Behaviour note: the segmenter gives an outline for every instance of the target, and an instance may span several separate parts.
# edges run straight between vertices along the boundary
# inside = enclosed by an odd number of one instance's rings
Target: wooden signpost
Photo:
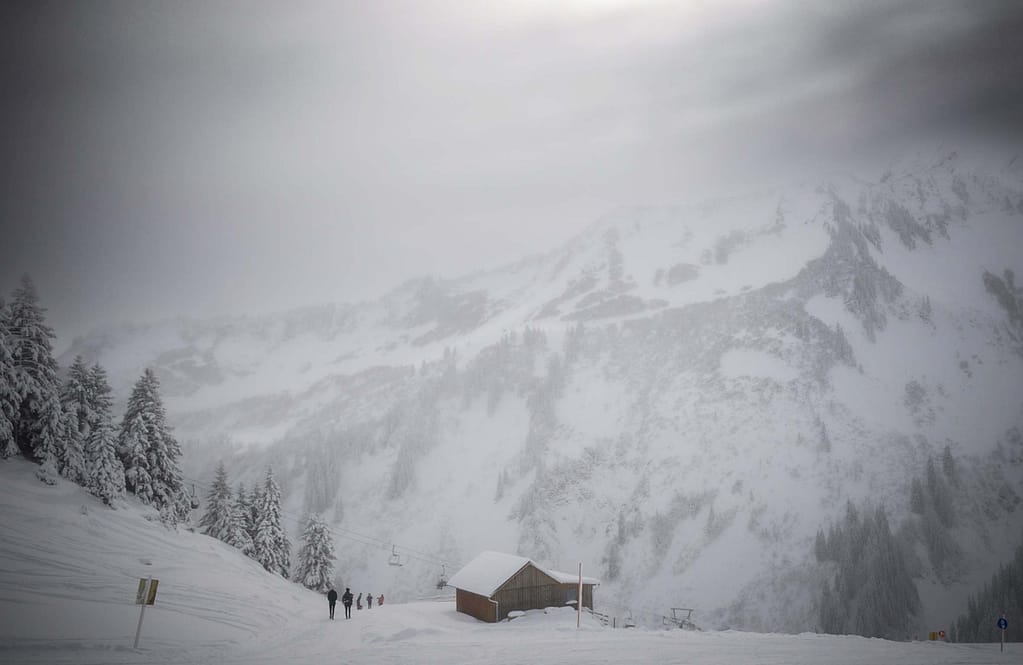
[[[135,603],[141,606],[140,615],[134,642],[134,649],[138,648],[146,605],[154,605],[159,581],[150,577],[145,579],[140,578],[139,581]]]

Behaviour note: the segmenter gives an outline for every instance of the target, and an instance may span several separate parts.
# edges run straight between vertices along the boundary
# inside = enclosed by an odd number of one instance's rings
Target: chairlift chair
[[[194,482],[191,486],[190,501],[191,508],[194,510],[199,508],[200,502],[196,494]]]
[[[400,557],[396,551],[396,546],[392,544],[392,552],[388,562],[389,565],[394,566],[402,566],[401,562]]]
[[[632,611],[630,609],[628,612],[628,616],[623,619],[623,628],[632,628],[636,627],[635,621],[632,615]]]
[[[696,624],[692,622],[691,618],[694,610],[690,608],[675,608],[671,608],[672,616],[671,622],[678,626],[679,628],[689,630],[697,630]]]

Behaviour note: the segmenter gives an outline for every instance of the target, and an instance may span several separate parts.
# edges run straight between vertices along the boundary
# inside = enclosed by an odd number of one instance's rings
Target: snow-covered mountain
[[[78,354],[103,365],[123,395],[145,365],[155,367],[163,385],[169,419],[186,448],[185,470],[202,485],[216,460],[227,459],[232,479],[250,483],[272,463],[294,521],[307,511],[324,511],[338,535],[340,573],[398,600],[419,595],[437,579],[440,560],[453,567],[485,549],[510,551],[566,571],[581,561],[586,574],[601,577],[601,604],[655,617],[671,607],[694,607],[704,625],[793,631],[815,629],[819,591],[830,570],[813,556],[816,532],[843,518],[849,503],[862,510],[882,506],[914,559],[912,571],[922,598],[920,628],[947,627],[994,565],[1010,557],[1023,532],[1023,289],[1014,281],[1023,269],[1023,169],[1019,160],[997,168],[971,167],[955,154],[893,167],[872,182],[850,177],[679,208],[632,208],[613,212],[563,247],[506,267],[457,278],[412,280],[375,302],[297,310],[272,316],[170,321],[98,332],[74,341],[61,363]],[[937,549],[922,511],[911,506],[912,484],[926,477],[929,460],[942,470],[940,484],[954,510],[941,521],[947,546]],[[388,566],[393,550],[405,565]]]

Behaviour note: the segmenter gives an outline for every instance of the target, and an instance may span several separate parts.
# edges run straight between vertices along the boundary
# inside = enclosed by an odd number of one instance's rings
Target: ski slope
[[[155,521],[155,512],[128,500],[112,511],[78,487],[63,481],[51,488],[34,479],[32,464],[19,459],[0,462],[0,661],[6,665],[34,664],[239,663],[292,665],[328,662],[388,664],[537,663],[693,664],[750,663],[908,665],[1014,663],[1023,661],[1023,645],[1010,643],[1001,654],[997,644],[969,645],[917,642],[902,643],[856,637],[605,628],[587,615],[578,629],[575,614],[568,607],[532,612],[512,621],[491,626],[457,613],[451,600],[388,604],[352,613],[352,619],[329,620],[325,597],[264,572],[258,565],[220,542],[185,530],[171,531]],[[156,604],[146,610],[139,650],[132,647],[140,610],[133,602],[139,577],[160,579]],[[358,579],[348,583],[357,591]]]

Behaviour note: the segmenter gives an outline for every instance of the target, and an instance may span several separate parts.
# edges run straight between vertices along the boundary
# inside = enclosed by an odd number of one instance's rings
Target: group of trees
[[[940,581],[948,583],[956,579],[963,566],[963,553],[951,530],[956,525],[955,504],[955,490],[958,480],[955,461],[948,446],[943,451],[940,472],[933,459],[928,459],[923,478],[913,478],[910,487],[910,511],[914,516],[919,538],[926,547],[929,559]]]
[[[815,554],[818,561],[832,564],[834,568],[833,581],[825,581],[819,603],[819,625],[822,632],[836,634],[856,634],[865,636],[903,639],[910,632],[913,619],[920,611],[920,601],[903,545],[891,531],[885,511],[882,507],[863,515],[849,502],[845,518],[841,523],[831,525],[827,534],[819,530],[815,544]]]
[[[79,484],[110,505],[128,492],[160,510],[162,519],[173,524],[186,519],[191,508],[189,497],[185,495],[179,466],[180,448],[167,426],[157,378],[148,368],[135,385],[119,428],[113,422],[111,389],[104,369],[98,364],[88,367],[80,357],[75,359],[62,384],[53,351],[54,332],[47,324],[31,278],[24,276],[9,305],[0,301],[0,457],[8,458],[19,454],[40,464],[35,474],[43,481],[53,485],[59,476]]]
[[[1023,623],[1023,544],[1016,548],[1014,559],[1000,567],[977,595],[969,597],[966,612],[960,616],[952,627],[950,637],[952,641],[965,642],[986,642],[999,641],[1000,637],[997,622],[1000,617],[1004,616],[1008,623],[1010,632],[1006,635],[1007,641],[1017,641],[1020,635],[1019,628]]]
[[[224,465],[220,463],[216,471],[214,479],[206,498],[206,509],[198,524],[205,533],[238,549],[261,564],[268,571],[289,578],[291,570],[291,546],[283,522],[281,491],[272,470],[268,468],[263,485],[257,485],[249,494],[240,483],[236,492],[232,492]],[[308,588],[319,591],[327,591],[331,586],[335,556],[333,541],[325,523],[319,514],[313,513],[308,519],[302,537],[303,543],[298,555],[298,565],[294,579]]]
[[[25,276],[7,304],[0,298],[0,458],[20,455],[39,464],[36,474],[42,481],[55,485],[59,476],[79,484],[110,506],[129,493],[160,510],[161,519],[172,525],[186,520],[192,508],[191,497],[186,494],[179,464],[181,450],[167,423],[158,380],[153,370],[146,368],[134,386],[119,426],[114,423],[112,390],[105,370],[97,363],[90,368],[80,356],[75,358],[62,383],[53,353],[54,332],[47,324],[31,278]],[[267,570],[288,577],[291,564],[291,546],[282,522],[280,489],[268,468],[265,484],[248,495],[241,486],[233,496],[222,464],[218,469],[200,525],[205,532],[232,545],[259,562]],[[330,586],[335,558],[333,544],[324,521],[314,513],[305,528],[296,579],[309,588],[325,591]]]

